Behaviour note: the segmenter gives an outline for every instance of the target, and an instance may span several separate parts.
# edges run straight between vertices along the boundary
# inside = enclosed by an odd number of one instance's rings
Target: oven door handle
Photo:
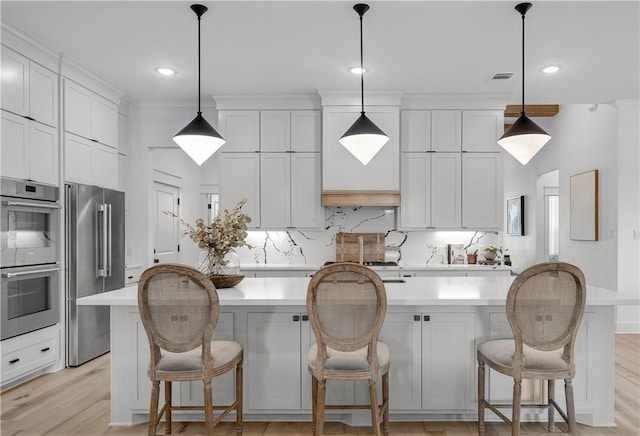
[[[21,202],[15,201],[6,201],[2,203],[7,206],[14,206],[33,207],[40,208],[55,209],[59,209],[62,207],[57,203],[50,203],[52,204],[39,203]]]
[[[2,276],[6,278],[11,278],[21,276],[31,275],[36,274],[52,272],[57,272],[61,269],[58,267],[56,268],[50,268],[35,270],[24,272],[15,272],[3,273]]]

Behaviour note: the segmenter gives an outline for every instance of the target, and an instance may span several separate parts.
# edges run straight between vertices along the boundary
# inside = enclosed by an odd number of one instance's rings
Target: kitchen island
[[[390,418],[396,421],[437,420],[476,420],[476,345],[486,339],[511,335],[504,308],[506,296],[514,277],[414,277],[386,279],[388,309],[380,339],[389,345],[391,353],[390,392]],[[306,354],[314,339],[306,314],[306,294],[309,278],[246,278],[235,288],[218,290],[221,307],[220,319],[215,334],[216,339],[232,339],[241,343],[245,350],[244,375],[244,420],[307,421],[311,419],[311,380],[306,368]],[[579,422],[594,426],[614,426],[614,318],[616,305],[639,305],[638,299],[623,299],[611,290],[588,286],[585,315],[576,340],[576,376],[574,380],[576,414]],[[78,305],[111,305],[111,425],[133,425],[148,420],[150,384],[146,373],[149,353],[147,338],[139,318],[137,303],[137,285],[80,299]],[[327,384],[327,403],[347,404],[357,401],[367,402],[367,386],[356,383]],[[173,390],[174,404],[193,405],[202,404],[202,382],[183,382]],[[488,382],[490,399],[510,401],[512,380],[491,371]],[[365,410],[327,411],[327,420],[339,420],[352,425],[369,425],[369,415]],[[229,401],[233,392],[232,379],[227,376],[214,380],[214,403]],[[523,383],[523,403],[545,400],[542,383]],[[546,420],[546,412],[525,408],[522,420]],[[186,412],[175,419],[203,420],[202,412]],[[558,395],[560,404],[564,402],[562,395]],[[560,385],[557,394],[563,394]]]

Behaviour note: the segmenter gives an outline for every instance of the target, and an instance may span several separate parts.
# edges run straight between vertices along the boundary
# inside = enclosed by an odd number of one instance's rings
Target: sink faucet
[[[362,236],[358,236],[359,252],[359,262],[362,266],[363,264],[363,254],[364,256],[363,249],[364,248],[363,245],[364,245]]]

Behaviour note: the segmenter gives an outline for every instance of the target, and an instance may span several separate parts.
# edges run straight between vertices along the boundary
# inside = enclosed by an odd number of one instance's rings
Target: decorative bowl
[[[214,274],[208,276],[209,278],[217,289],[234,287],[238,284],[244,279],[245,275],[239,274]]]

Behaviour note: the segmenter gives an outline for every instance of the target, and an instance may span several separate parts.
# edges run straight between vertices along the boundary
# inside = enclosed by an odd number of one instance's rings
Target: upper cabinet
[[[440,152],[458,152],[461,150],[462,138],[462,111],[456,110],[433,110],[432,115],[431,144],[433,151]]]
[[[254,110],[221,110],[218,112],[219,126],[219,132],[226,141],[220,150],[223,152],[260,152],[260,111]]]
[[[357,159],[340,144],[339,140],[360,115],[360,106],[323,106],[322,190],[381,190],[400,191],[399,114],[399,108],[395,106],[367,106],[366,114],[390,139],[366,166]]]
[[[470,152],[499,152],[500,150],[497,141],[500,137],[504,129],[504,112],[497,110],[470,110],[462,112],[462,150]]]
[[[1,103],[2,109],[52,127],[58,127],[58,78],[57,74],[23,56],[7,47],[2,46],[2,70]]]
[[[401,113],[401,134],[400,136],[401,142],[400,152],[461,152],[462,121],[462,111],[458,110],[403,110]]]
[[[64,130],[92,141],[101,143],[114,148],[118,147],[118,109],[116,104],[88,89],[66,78],[64,84]]]

